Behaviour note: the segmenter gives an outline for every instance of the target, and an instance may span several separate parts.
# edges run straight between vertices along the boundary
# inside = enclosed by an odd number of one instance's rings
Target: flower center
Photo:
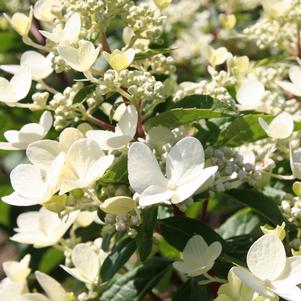
[[[171,182],[168,184],[168,189],[174,191],[177,189],[177,185],[175,183]]]

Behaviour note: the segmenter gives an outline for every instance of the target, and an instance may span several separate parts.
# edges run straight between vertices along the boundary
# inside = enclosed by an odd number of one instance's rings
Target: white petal
[[[200,174],[199,174],[193,179],[188,180],[190,181],[183,184],[177,186],[175,199],[174,197],[171,202],[175,204],[181,202],[185,200],[194,194],[197,190],[201,188],[201,186],[207,182],[207,180],[214,176],[218,169],[217,165],[212,167],[210,167],[200,170]]]
[[[135,106],[131,105],[129,105],[124,113],[118,123],[117,129],[118,129],[123,133],[121,134],[129,136],[133,138],[135,136],[136,132],[137,125],[138,119],[138,115]]]
[[[290,147],[290,166],[293,174],[295,178],[301,179],[301,149],[293,151],[292,148],[291,144]]]
[[[59,283],[51,277],[44,273],[43,273],[36,271],[38,272],[35,272],[36,277],[39,283],[44,290],[51,301],[65,301],[68,299],[65,291],[61,285],[60,283]]]
[[[282,280],[287,282],[287,284],[292,285],[297,285],[301,283],[301,256],[295,256],[287,258],[286,263],[285,269],[284,271],[277,280]]]
[[[216,241],[217,242],[213,242],[208,248],[206,254],[206,259],[209,263],[211,262],[215,262],[215,261],[220,255],[222,251],[222,246],[220,242]]]
[[[70,127],[64,129],[59,136],[59,142],[61,147],[63,151],[67,152],[73,143],[78,140],[84,138],[84,136],[81,131],[75,128]]]
[[[51,74],[53,70],[51,66],[51,62],[44,56],[38,52],[34,51],[26,51],[26,52],[22,54],[20,62],[21,66],[25,66],[29,67],[32,73],[32,77],[33,79],[38,81],[46,78]]]
[[[288,301],[300,301],[301,299],[301,290],[297,286],[289,285],[289,283],[284,283],[282,284],[274,282],[273,283],[274,287],[275,285],[275,293],[282,298]]]
[[[293,119],[291,115],[285,112],[283,112],[273,119],[269,126],[270,130],[270,136],[277,139],[284,139],[290,136],[292,133],[294,129],[294,123]]]
[[[277,84],[284,90],[292,94],[293,95],[300,97],[301,97],[301,87],[299,90],[293,83],[286,81],[278,81]]]
[[[191,137],[184,138],[174,145],[168,154],[166,161],[166,170],[167,178],[172,182],[178,185],[181,185],[187,183],[199,175],[204,165],[204,151],[202,145],[198,139]]]
[[[60,0],[39,0],[35,3],[34,8],[34,15],[38,20],[46,22],[51,22],[55,17],[51,12],[54,6],[60,6]]]
[[[60,265],[60,267],[73,277],[78,280],[84,283],[90,283],[90,280],[86,278],[82,275],[81,274],[78,270],[79,269],[74,268],[70,268],[63,265]]]
[[[3,269],[8,278],[12,281],[25,281],[31,270],[28,267],[30,259],[30,255],[26,255],[20,262],[16,261],[7,261],[3,263]]]
[[[140,196],[139,201],[139,205],[143,207],[148,206],[149,206],[160,203],[165,203],[171,198],[174,193],[174,192],[167,189],[167,187],[165,187],[152,185],[150,186],[144,190]]]
[[[8,73],[15,74],[20,70],[20,65],[0,65],[0,69],[1,69],[6,72]]]
[[[6,278],[2,280],[1,285],[0,297],[0,301],[12,301],[19,300],[19,299],[22,294],[24,290],[24,286],[25,286],[24,282],[12,282],[7,278]]]
[[[29,144],[33,142],[37,141],[43,138],[44,136],[44,129],[40,124],[34,123],[29,123],[31,124],[27,124],[22,127],[19,132],[19,140],[21,143],[25,143]]]
[[[53,120],[52,115],[49,111],[45,111],[40,118],[39,124],[43,127],[44,131],[44,135],[46,135],[51,128],[52,126]]]
[[[97,279],[100,266],[99,259],[97,255],[88,245],[84,244],[79,244],[73,249],[72,254],[72,261],[77,270],[79,271],[81,275],[82,275],[92,283]]]
[[[10,82],[15,96],[16,101],[20,100],[26,97],[29,92],[31,86],[32,78],[32,74],[30,69],[26,66],[21,66],[20,70],[14,75]]]
[[[77,71],[81,71],[83,72],[88,70],[93,65],[96,60],[100,50],[100,48],[95,48],[93,43],[89,41],[85,41],[81,46],[79,50],[79,59],[81,63],[81,66],[79,70]]]
[[[250,79],[244,81],[239,88],[237,92],[237,100],[244,110],[251,110],[255,109],[262,104],[261,103],[261,102],[264,95],[265,91],[264,85],[260,82],[256,80],[252,79]]]
[[[80,62],[78,49],[75,48],[70,46],[58,46],[58,49],[57,47],[60,56],[65,60],[65,62],[75,70],[81,71],[82,70],[78,70],[81,66],[81,62]]]
[[[80,33],[81,27],[81,22],[79,13],[74,13],[67,21],[64,28],[64,35],[68,40],[70,43],[71,44],[77,42]]]
[[[275,296],[265,285],[264,281],[261,280],[257,278],[245,268],[238,267],[234,267],[231,269],[236,276],[245,284],[259,294],[264,297],[269,298],[275,297]]]
[[[297,66],[294,66],[290,68],[289,73],[289,77],[292,82],[300,92],[301,90],[301,67]]]
[[[19,140],[19,131],[15,130],[9,130],[4,133],[4,136],[8,142],[15,143],[21,142]]]
[[[117,215],[126,214],[133,210],[137,207],[137,205],[136,201],[129,197],[123,196],[118,196],[110,198],[109,198],[104,201],[100,206],[101,210],[102,210],[106,213],[113,215]]]
[[[15,96],[14,91],[10,83],[7,79],[0,77],[0,101],[3,102],[12,103],[18,101]]]
[[[41,168],[46,169],[50,168],[54,160],[59,154],[61,152],[61,148],[59,143],[55,141],[51,140],[42,140],[30,144],[26,150],[26,154],[31,163]]]
[[[280,239],[276,235],[272,234],[262,235],[257,241],[256,240],[250,248],[247,255],[247,264],[251,272],[257,277],[262,280],[268,280],[272,281],[279,277],[284,270],[286,262],[286,255],[284,247]]]
[[[150,149],[145,144],[137,142],[131,145],[129,149],[128,156],[128,165],[129,181],[132,188],[137,192],[141,194],[146,188],[152,185],[166,187],[167,183],[166,179],[163,175],[161,171],[158,163],[154,155]]]
[[[131,48],[127,49],[124,53],[124,54],[127,58],[129,66],[133,61],[135,56],[135,49]]]
[[[64,33],[62,29],[59,29],[54,32],[49,32],[42,30],[40,30],[40,33],[49,40],[54,42],[56,43],[60,43],[62,40],[64,36]]]
[[[13,192],[13,193],[7,196],[1,197],[2,201],[13,206],[30,206],[40,204],[40,199],[30,198],[26,198],[22,196],[15,192]]]
[[[14,143],[4,142],[0,142],[0,150],[25,150],[27,146],[27,144],[21,143]]]
[[[39,228],[39,212],[37,211],[29,211],[31,212],[27,212],[20,214],[17,218],[17,225],[19,229],[14,229],[18,232],[19,230],[22,231],[31,231],[35,230]]]

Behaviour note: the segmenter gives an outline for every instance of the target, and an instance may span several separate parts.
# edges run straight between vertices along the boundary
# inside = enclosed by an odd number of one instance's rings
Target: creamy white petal
[[[26,97],[29,92],[31,86],[32,78],[32,73],[29,67],[25,66],[21,66],[20,70],[14,75],[10,82],[11,85],[14,92],[15,97],[17,101],[22,99]]]
[[[140,196],[139,201],[139,205],[143,207],[161,203],[165,203],[171,198],[174,193],[174,192],[163,186],[158,186],[152,185],[148,187],[148,188],[144,190]]]
[[[77,268],[70,268],[63,265],[60,265],[60,267],[73,277],[78,280],[84,283],[90,283],[90,280],[86,278],[82,275],[81,274],[78,270]]]
[[[46,111],[41,115],[39,123],[39,124],[43,127],[44,131],[45,136],[51,128],[53,123],[53,121],[52,114],[48,111]]]
[[[71,44],[77,42],[80,33],[81,27],[81,22],[79,13],[74,13],[67,21],[64,28],[64,35],[68,40],[70,43]]]
[[[2,201],[10,205],[15,206],[30,206],[40,204],[40,199],[32,198],[26,198],[22,196],[15,192],[14,192],[10,194],[10,195],[2,197]]]
[[[20,70],[20,65],[0,65],[0,69],[1,69],[6,72],[8,73],[15,74]]]
[[[60,0],[39,0],[35,3],[34,8],[34,15],[38,20],[46,22],[51,22],[55,17],[51,12],[51,10],[55,7],[60,7]]]
[[[291,285],[288,283],[278,284],[280,283],[273,283],[273,284],[275,287],[275,293],[282,298],[288,301],[300,301],[301,299],[301,289],[296,286]]]
[[[84,138],[84,136],[81,131],[75,128],[70,127],[64,129],[59,136],[59,140],[60,146],[63,151],[67,152],[73,143],[78,140]]]
[[[104,201],[100,206],[100,209],[106,213],[114,215],[128,214],[127,213],[133,210],[137,207],[137,205],[136,201],[129,197],[123,196],[118,196],[110,198],[109,198]]]
[[[128,156],[128,165],[129,181],[132,188],[137,192],[141,194],[146,188],[152,185],[162,187],[166,187],[167,183],[167,179],[163,175],[161,171],[158,163],[154,155],[150,149],[144,144],[139,142],[135,142],[129,149]]]
[[[282,281],[287,283],[287,286],[292,285],[297,285],[301,283],[301,256],[294,256],[286,259],[286,264],[284,272],[283,272],[277,280]]]
[[[284,247],[280,239],[276,235],[272,234],[266,234],[261,237],[256,241],[253,244],[250,248],[247,255],[247,263],[248,267],[253,274],[257,277],[262,280],[268,280],[272,281],[279,277],[284,270],[286,262],[286,255]]]
[[[289,77],[292,82],[300,92],[301,90],[301,67],[297,66],[294,66],[290,68],[289,73]]]
[[[293,83],[286,81],[278,81],[277,84],[284,90],[296,96],[301,97],[301,86],[300,89],[293,84]]]
[[[19,132],[19,141],[22,142],[29,144],[33,142],[37,141],[43,138],[44,136],[44,129],[40,124],[34,123],[29,123],[31,124],[27,124],[22,127]]]
[[[131,105],[128,105],[124,113],[118,123],[116,130],[117,133],[119,129],[121,131],[123,135],[125,135],[129,136],[133,138],[135,136],[136,132],[137,125],[138,119],[138,115],[135,106]]]

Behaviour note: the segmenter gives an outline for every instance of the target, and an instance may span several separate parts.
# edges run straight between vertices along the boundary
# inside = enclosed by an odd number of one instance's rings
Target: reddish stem
[[[103,121],[92,116],[89,116],[88,119],[95,124],[103,128],[104,129],[111,131],[114,131],[115,129],[115,127]]]
[[[41,29],[39,21],[35,19],[33,19],[33,22],[30,30],[31,30],[32,35],[34,36],[37,42],[41,45],[45,45],[45,39],[39,31],[40,27]]]
[[[203,204],[201,212],[200,219],[202,222],[205,222],[207,214],[208,205],[209,201],[207,200],[205,200]]]
[[[109,46],[107,38],[105,34],[103,34],[101,39],[101,43],[104,51],[109,52],[107,53],[111,53],[112,52],[110,46]]]
[[[138,101],[136,108],[138,113],[138,120],[137,125],[136,138],[145,138],[145,133],[143,127],[142,109],[142,108],[142,100]]]

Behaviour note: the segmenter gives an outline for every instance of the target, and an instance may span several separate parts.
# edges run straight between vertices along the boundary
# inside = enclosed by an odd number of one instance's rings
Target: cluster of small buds
[[[101,0],[89,0],[85,1],[71,0],[62,0],[61,2],[63,10],[64,11],[66,11],[66,15],[68,16],[75,12],[81,13],[80,14],[84,17],[88,17],[95,14],[99,14],[104,12],[105,8],[104,2]]]
[[[127,89],[127,91],[134,100],[138,100],[145,101],[152,100],[152,101],[164,99],[164,86],[162,82],[156,81],[155,77],[148,72],[135,70],[134,71],[124,70],[120,72],[110,69],[105,72],[103,79],[97,89],[100,94],[104,95],[119,88]]]
[[[131,0],[106,0],[106,14],[109,16],[119,15],[123,17],[121,18],[126,18],[127,14],[128,15],[130,8],[134,6],[134,2]]]
[[[301,199],[299,196],[295,196],[291,194],[286,194],[288,195],[285,195],[281,202],[280,208],[286,218],[291,222],[293,222],[299,225],[301,225]]]
[[[145,38],[151,40],[155,40],[159,38],[162,33],[163,27],[163,21],[165,20],[165,16],[161,16],[159,10],[151,8],[149,4],[142,4],[138,6],[132,6],[129,11],[129,13],[126,18],[127,25],[131,28],[137,37],[141,38]]]
[[[70,67],[66,64],[64,60],[61,56],[54,54],[54,55],[51,62],[52,62],[52,67],[55,71],[57,73],[62,73],[62,72],[70,70]]]
[[[291,23],[295,25],[301,22],[301,4],[299,0],[293,0],[290,6],[290,9],[280,18],[279,19],[280,24],[281,22],[285,24],[286,23]]]
[[[32,95],[32,97],[33,103],[38,106],[42,108],[46,106],[48,98],[49,98],[49,93],[47,92],[37,92]]]
[[[220,9],[221,10],[229,12],[229,11],[234,12],[249,10],[251,10],[257,7],[260,3],[260,1],[258,0],[219,0],[218,3],[218,5]]]
[[[73,104],[73,100],[78,91],[83,87],[83,83],[78,82],[71,86],[72,87],[67,87],[62,93],[58,93],[54,95],[52,100],[49,103],[50,108],[54,111],[54,126],[56,130],[60,130],[72,123],[79,121],[76,111],[72,108]]]
[[[174,60],[171,56],[164,56],[163,54],[159,54],[152,57],[148,60],[142,63],[146,70],[147,70],[152,74],[157,74],[170,75],[175,73],[176,72],[176,68]]]

